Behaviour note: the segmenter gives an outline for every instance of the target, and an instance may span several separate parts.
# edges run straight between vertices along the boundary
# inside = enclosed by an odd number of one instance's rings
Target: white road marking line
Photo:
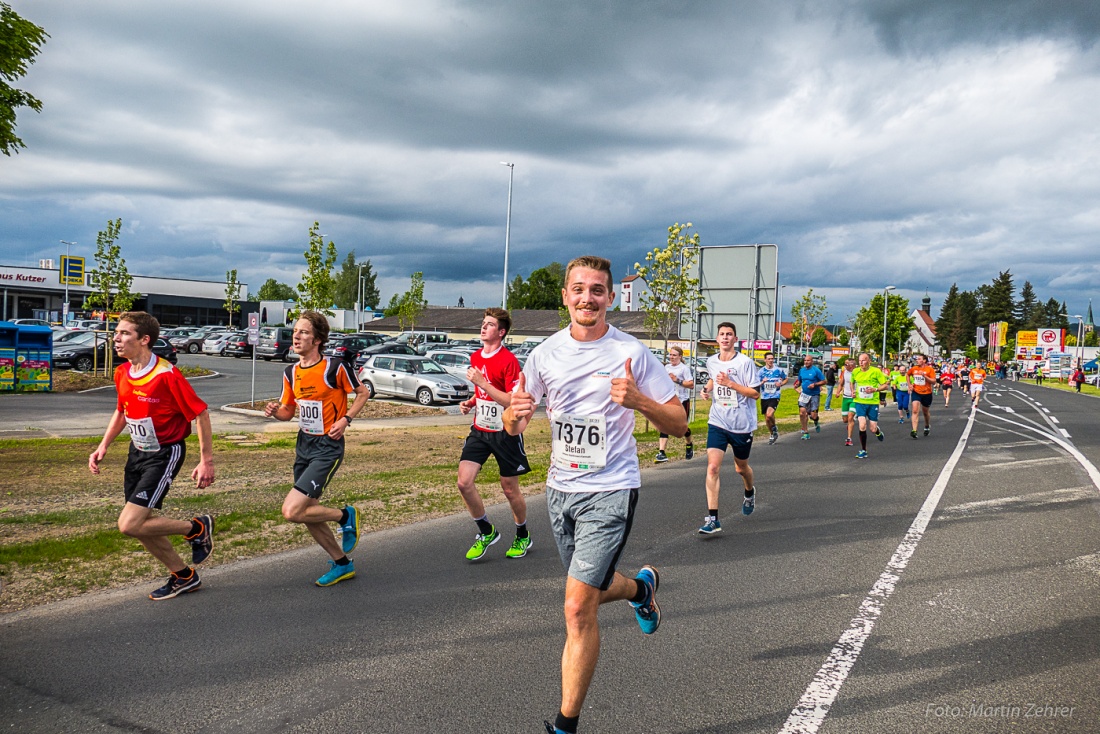
[[[1012,407],[1005,406],[1004,409],[1006,412],[1011,413],[1015,413],[1014,409],[1010,408]]]
[[[971,406],[967,424],[954,450],[901,543],[888,563],[885,569],[861,604],[858,615],[850,621],[848,628],[841,636],[788,718],[779,734],[813,734],[821,727],[843,684],[857,661],[864,644],[871,634],[887,600],[892,594],[927,527],[965,447],[975,420],[975,407]]]
[[[1058,424],[1059,422],[1058,418],[1055,415],[1054,417],[1052,414],[1050,418],[1053,423]]]
[[[1064,436],[1066,438],[1071,438],[1071,437],[1070,433],[1065,429],[1064,428],[1060,429],[1060,431]]]
[[[981,501],[970,502],[942,508],[937,515],[937,522],[976,514],[981,511],[997,511],[1022,507],[1042,506],[1075,502],[1092,497],[1093,489],[1089,484],[1082,486]],[[1065,457],[1056,457],[1060,462]]]
[[[990,417],[1045,436],[1071,454],[1086,471],[1096,488],[1100,491],[1100,471],[1075,447],[1071,444],[1054,435],[1047,434],[1041,430],[1025,424],[1015,422],[1004,417],[979,409],[978,411]]]
[[[1012,471],[1023,466],[1062,462],[1065,458],[1061,456],[1055,456],[1036,459],[1022,460],[1014,460],[997,464],[985,464],[971,468],[959,469],[960,473],[986,473],[992,470],[1000,470],[1002,469]]]

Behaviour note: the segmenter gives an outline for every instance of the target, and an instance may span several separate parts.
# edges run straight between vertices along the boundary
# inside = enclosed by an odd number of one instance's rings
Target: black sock
[[[348,522],[350,515],[346,507],[341,510],[342,513],[339,523],[341,526]]]
[[[184,537],[187,539],[193,538],[199,535],[203,530],[203,525],[196,519],[192,519],[191,523],[191,527],[190,532]]]
[[[487,536],[492,534],[494,531],[494,526],[487,521],[487,515],[483,515],[482,517],[475,520],[480,533]]]
[[[755,488],[754,486],[752,489],[746,489],[745,492],[745,497],[748,498],[754,496]]]
[[[708,509],[708,515],[714,517],[716,520],[718,517],[718,508]]]
[[[863,450],[866,450],[867,440],[867,434],[866,430],[860,430],[859,435],[861,446]]]
[[[184,569],[178,572],[172,572],[174,576],[182,580],[188,580],[192,578],[194,573],[193,569],[189,567],[185,567]]]
[[[527,528],[526,523],[521,524],[516,524],[516,537],[521,539],[528,537],[528,532]]]
[[[341,558],[336,560],[335,563],[340,566],[345,566],[352,562],[350,560],[346,555]]]
[[[554,725],[556,729],[572,734],[576,734],[579,718],[579,716],[573,717],[567,717],[559,711],[555,719]]]
[[[638,588],[637,589],[635,595],[630,600],[632,603],[643,603],[646,599],[648,595],[648,588],[640,581],[636,579],[634,580]]]

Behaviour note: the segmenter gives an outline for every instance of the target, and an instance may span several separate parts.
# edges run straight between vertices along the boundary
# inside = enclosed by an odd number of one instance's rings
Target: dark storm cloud
[[[415,269],[425,272],[429,300],[492,301],[501,279],[508,161],[516,163],[510,275],[592,251],[611,256],[617,275],[663,242],[668,224],[692,220],[706,244],[777,242],[784,282],[833,294],[834,314],[854,310],[886,281],[939,302],[953,280],[970,289],[1007,268],[1038,287],[1083,299],[1098,272],[1089,253],[1099,219],[1094,98],[1098,98],[1097,10],[1090,3],[960,2],[622,3],[440,2],[414,0],[404,3],[99,3],[21,2],[15,9],[46,26],[52,37],[26,85],[46,102],[42,115],[20,115],[20,131],[30,148],[4,165],[0,197],[18,224],[4,232],[4,251],[54,257],[58,238],[92,243],[106,220],[120,215],[130,224],[131,270],[220,279],[230,266],[256,286],[269,276],[296,284],[309,225],[316,219],[342,252],[370,258],[381,275],[384,301]]]

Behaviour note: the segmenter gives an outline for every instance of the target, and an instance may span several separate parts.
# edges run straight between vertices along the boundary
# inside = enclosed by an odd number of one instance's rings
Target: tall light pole
[[[510,167],[506,223],[506,235],[504,257],[503,291],[502,298],[502,308],[507,310],[508,269],[508,259],[510,239],[510,221],[512,198],[512,191],[514,171],[514,163],[506,162],[502,161],[501,164]]]
[[[883,291],[884,299],[884,318],[883,329],[884,327],[883,341],[882,362],[884,370],[885,370],[887,362],[886,352],[887,346],[887,316],[888,294],[889,291],[895,290],[895,286],[886,286]]]
[[[781,285],[779,295],[779,307],[777,315],[777,325],[776,329],[781,345],[783,340],[781,329],[782,321],[782,308],[784,291],[787,285]],[[774,343],[773,345],[773,351],[775,348]]]
[[[1083,315],[1075,315],[1071,318],[1075,318],[1079,320],[1079,324],[1077,341],[1078,351],[1078,365],[1083,369]]]
[[[361,272],[364,264],[359,264],[357,271],[357,290],[356,313],[356,331],[358,331],[362,328],[361,321],[361,317],[364,304],[362,303],[364,294],[363,291],[363,284]]]
[[[63,311],[63,317],[62,324],[67,325],[69,319],[68,317],[70,309],[69,306],[69,290],[68,275],[62,267],[62,276],[65,286],[65,297]],[[70,248],[78,243],[62,240],[59,242],[66,245],[66,266],[70,253]]]

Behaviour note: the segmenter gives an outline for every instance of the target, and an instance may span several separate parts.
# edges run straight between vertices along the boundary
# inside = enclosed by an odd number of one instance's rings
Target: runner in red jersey
[[[191,421],[197,421],[201,460],[191,475],[200,489],[211,485],[215,478],[212,453],[211,428],[207,407],[180,372],[165,360],[154,355],[150,348],[159,335],[159,322],[146,312],[126,312],[120,316],[113,340],[114,350],[125,362],[116,369],[114,377],[119,400],[101,442],[88,459],[89,470],[96,475],[110,445],[126,426],[130,429],[131,443],[124,476],[125,505],[117,521],[121,533],[135,538],[171,572],[168,583],[149,594],[152,600],[164,600],[198,590],[201,585],[197,572],[185,564],[167,536],[183,535],[192,546],[192,564],[202,563],[212,551],[213,518],[206,514],[187,521],[153,515],[153,510],[160,509],[165,495],[181,467],[185,456],[185,440],[191,432]]]
[[[503,412],[511,403],[511,394],[518,381],[521,370],[518,359],[501,344],[511,327],[511,317],[505,309],[489,308],[485,311],[480,333],[483,348],[471,355],[467,377],[475,386],[475,396],[460,405],[464,414],[475,410],[473,425],[462,449],[457,481],[459,491],[478,528],[474,543],[465,556],[469,560],[479,560],[502,535],[488,519],[484,503],[476,487],[476,477],[491,454],[497,459],[501,488],[510,505],[516,527],[515,538],[505,554],[507,558],[522,558],[532,546],[526,523],[526,501],[520,489],[518,477],[530,471],[521,435],[513,436],[504,431]]]

